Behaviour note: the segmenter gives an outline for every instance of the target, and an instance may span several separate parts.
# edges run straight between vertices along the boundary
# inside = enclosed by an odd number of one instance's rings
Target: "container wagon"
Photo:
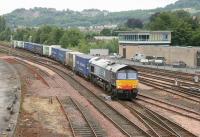
[[[56,48],[60,48],[60,45],[49,45],[51,46],[47,45],[43,45],[43,56],[51,57],[52,53],[52,49],[53,47]]]
[[[22,41],[17,41],[17,46],[18,48],[22,48],[23,50],[24,46],[24,42]]]
[[[34,53],[41,55],[43,55],[43,45],[39,44],[33,43],[34,49]]]
[[[89,72],[90,74],[89,69],[89,62],[93,57],[94,59],[94,56],[83,54],[77,54],[75,57],[75,61],[76,59],[75,64],[75,72],[80,75],[86,78],[89,78]]]
[[[50,50],[50,46],[46,45],[43,45],[43,56],[49,57],[51,55]]]
[[[52,47],[51,58],[57,61],[58,61],[58,56],[59,48],[55,47]]]
[[[24,42],[24,49],[25,49],[32,52],[34,51],[34,47],[32,43],[28,42]]]
[[[52,53],[51,51],[52,55],[51,53],[52,58],[56,60],[57,61],[62,62],[60,63],[65,64],[66,60],[66,53],[72,51],[68,49],[59,48],[55,47],[52,47]]]
[[[84,53],[76,52],[68,52],[67,56],[66,57],[66,65],[68,65],[70,69],[74,70],[75,66],[75,59],[76,55],[82,54]]]
[[[60,48],[58,51],[58,62],[59,60],[62,64],[66,64],[66,54],[69,52],[71,52],[71,50],[67,49]]]
[[[17,42],[19,41],[13,40],[12,43],[13,48],[16,48],[17,46]]]

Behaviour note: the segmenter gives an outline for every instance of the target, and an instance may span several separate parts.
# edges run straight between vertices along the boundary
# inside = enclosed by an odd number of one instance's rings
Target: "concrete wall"
[[[180,47],[162,46],[146,46],[148,45],[143,46],[139,45],[141,46],[135,45],[136,46],[128,45],[123,45],[125,46],[120,45],[119,48],[119,54],[122,55],[123,55],[123,48],[126,48],[126,58],[129,59],[135,55],[136,53],[140,53],[145,55],[148,56],[159,56],[164,57],[167,59],[167,63],[171,64],[172,63],[176,61],[184,61],[187,65],[191,67],[195,67],[197,63],[196,55],[197,51],[200,51],[200,48],[190,47]]]

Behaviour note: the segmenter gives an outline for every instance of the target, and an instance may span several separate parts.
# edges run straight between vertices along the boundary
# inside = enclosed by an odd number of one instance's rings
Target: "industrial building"
[[[109,54],[109,50],[107,49],[90,49],[90,55],[95,56],[108,56]]]
[[[170,64],[177,61],[184,61],[188,66],[193,67],[200,66],[200,47],[192,47],[170,46],[171,42],[171,32],[169,31],[126,31],[122,32],[119,32],[119,54],[123,56],[124,58],[131,59],[134,55],[139,53],[143,54],[147,56],[150,56],[165,57],[166,61],[166,63]]]

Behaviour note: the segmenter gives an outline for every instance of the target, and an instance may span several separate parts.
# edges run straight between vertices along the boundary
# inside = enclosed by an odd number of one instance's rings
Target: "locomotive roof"
[[[108,70],[113,71],[111,72],[116,72],[121,69],[126,69],[124,68],[129,69],[127,68],[132,69],[134,69],[128,66],[129,65],[122,64],[118,64],[109,60],[105,59],[95,59],[97,60],[92,60],[91,63],[95,65],[99,66]]]

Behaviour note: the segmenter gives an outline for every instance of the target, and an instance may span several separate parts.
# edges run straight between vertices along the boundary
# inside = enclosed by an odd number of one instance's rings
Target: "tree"
[[[147,26],[150,30],[168,30],[172,31],[172,45],[184,45],[188,46],[192,44],[194,45],[198,45],[198,42],[197,39],[199,35],[198,31],[196,34],[195,31],[200,27],[199,23],[199,19],[197,18],[192,17],[188,12],[184,11],[176,11],[174,12],[164,12],[154,15],[152,15],[151,19]],[[197,43],[195,43],[196,41]],[[194,35],[196,36],[193,36]]]
[[[63,34],[63,30],[56,27],[53,27],[51,33],[50,31],[49,36],[47,40],[47,44],[55,45],[55,44],[59,43],[60,39],[61,38]]]
[[[183,21],[182,22],[178,22],[180,23],[175,27],[173,32],[172,33],[172,41],[173,45],[187,46],[190,45],[192,36],[192,29],[191,25]]]
[[[194,46],[200,46],[200,28],[199,28],[194,32],[193,33],[191,40],[191,45]]]
[[[158,12],[154,13],[154,14],[150,16],[150,22],[156,21],[155,20],[160,14],[160,12]]]
[[[4,40],[9,41],[10,40],[11,32],[10,27],[9,29],[6,25],[6,21],[4,17],[2,16],[0,16],[0,40],[2,41],[6,41]]]
[[[4,17],[2,16],[0,16],[0,32],[2,32],[6,30],[6,22]]]
[[[169,30],[173,28],[174,28],[175,25],[178,21],[176,16],[170,12],[165,12],[161,13],[157,13],[153,15],[152,16],[148,25],[147,25],[150,30]]]
[[[105,28],[100,32],[100,35],[107,36],[112,36],[112,32],[111,29]]]
[[[64,47],[70,47],[68,46],[74,47],[79,45],[80,41],[85,39],[85,38],[82,32],[81,32],[77,29],[69,29],[71,30],[66,30],[60,40],[60,44]]]
[[[133,28],[143,28],[143,23],[140,19],[130,18],[132,19],[128,19],[126,23],[125,23],[127,27],[135,29]]]
[[[0,33],[0,40],[3,41],[9,41],[10,40],[11,32],[10,28],[7,27],[5,30]]]

